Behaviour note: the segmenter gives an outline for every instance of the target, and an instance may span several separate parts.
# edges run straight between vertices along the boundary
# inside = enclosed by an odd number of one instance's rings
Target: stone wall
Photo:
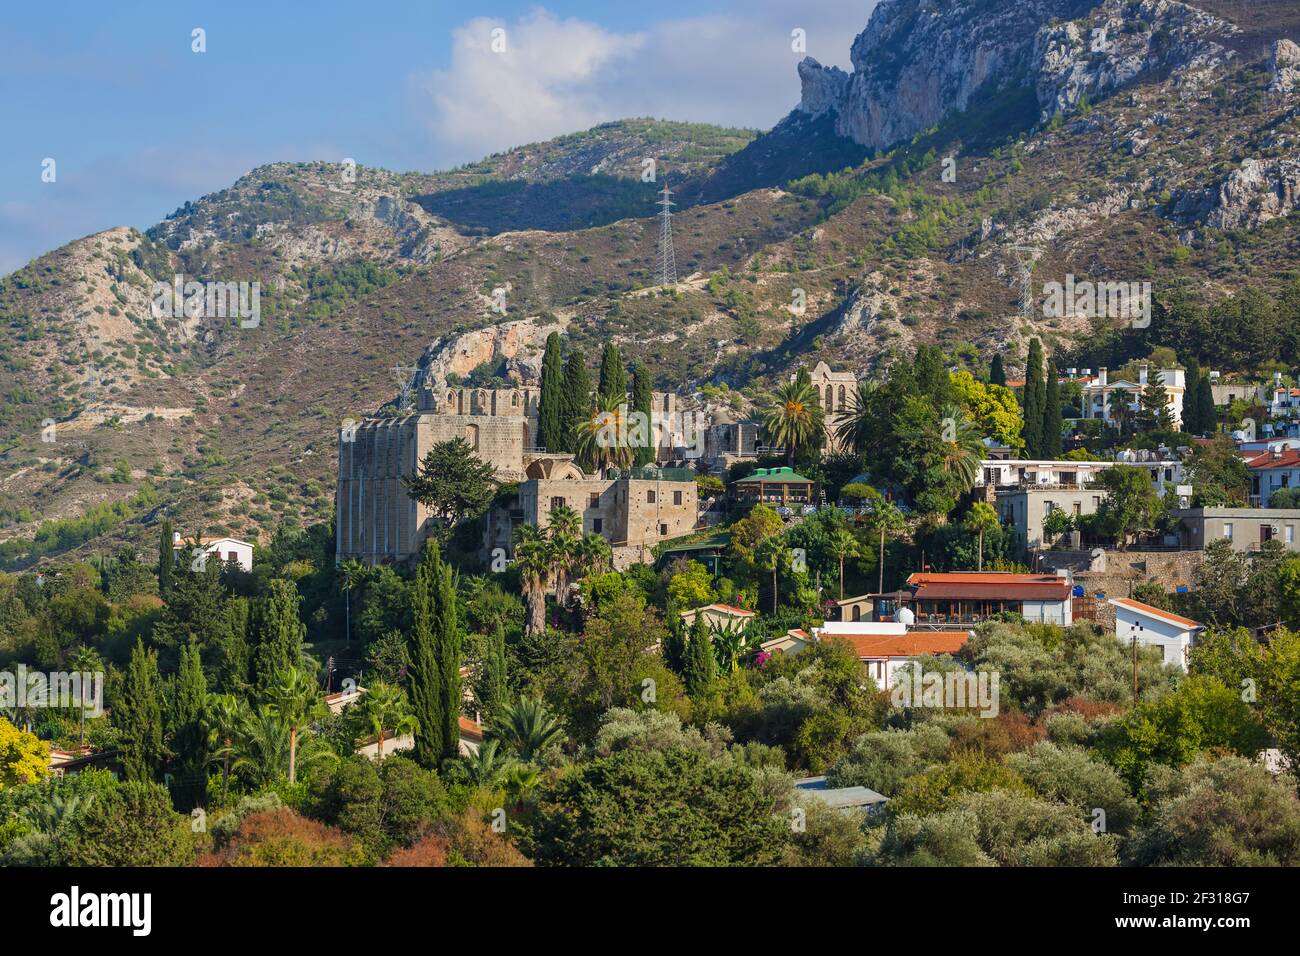
[[[1093,560],[1089,551],[1041,551],[1041,568],[1046,569],[1072,569],[1075,584],[1083,587],[1086,595],[1091,596],[1100,591],[1106,594],[1107,598],[1130,597],[1136,587],[1153,579],[1169,592],[1180,586],[1190,586],[1193,573],[1203,559],[1203,552],[1190,550],[1172,551],[1103,550],[1101,560]],[[1097,623],[1107,628],[1114,627],[1114,607],[1104,600],[1096,604]]]

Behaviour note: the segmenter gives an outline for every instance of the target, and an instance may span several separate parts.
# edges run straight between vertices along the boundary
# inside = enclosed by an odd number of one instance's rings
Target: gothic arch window
[[[825,389],[825,397],[824,406],[827,411],[833,410],[833,386],[827,385]]]
[[[465,432],[464,437],[466,442],[470,445],[471,449],[477,451],[479,447],[479,426],[475,424],[468,424],[465,428]]]
[[[670,398],[669,394],[665,394],[663,398],[663,411],[668,413],[670,404]]]
[[[841,385],[838,390],[838,396],[839,408],[841,411],[845,409],[846,405],[846,393],[845,386]]]
[[[518,408],[519,404],[519,394],[516,392],[511,392],[511,401],[512,407]]]

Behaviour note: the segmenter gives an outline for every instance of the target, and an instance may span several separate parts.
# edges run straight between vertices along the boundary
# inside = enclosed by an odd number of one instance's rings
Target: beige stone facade
[[[851,413],[856,405],[858,387],[856,377],[853,372],[833,372],[825,362],[819,362],[811,373],[812,386],[816,389],[824,415],[825,450],[827,454],[842,452],[846,450],[842,442],[837,439],[836,434],[842,415]]]

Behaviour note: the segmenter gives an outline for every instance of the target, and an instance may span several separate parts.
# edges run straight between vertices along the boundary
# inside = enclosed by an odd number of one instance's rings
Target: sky
[[[434,171],[610,120],[638,115],[767,129],[797,104],[800,92],[791,32],[803,30],[807,56],[849,69],[849,44],[865,26],[876,0],[641,0],[458,3],[406,0],[300,2],[75,0],[57,5],[5,2],[0,8],[0,276],[71,240],[114,226],[150,227],[185,202],[223,188],[257,165],[276,161],[343,160],[402,171]]]

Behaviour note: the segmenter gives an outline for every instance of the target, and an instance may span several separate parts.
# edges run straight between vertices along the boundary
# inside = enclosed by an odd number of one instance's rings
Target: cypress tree
[[[415,736],[415,759],[423,766],[433,769],[445,758],[456,756],[459,748],[459,719],[461,699],[459,672],[461,638],[457,618],[456,596],[449,567],[442,561],[436,541],[431,538],[426,541],[412,594],[414,624],[408,643],[411,705],[420,726]]]
[[[1024,421],[1022,433],[1026,446],[1026,453],[1030,459],[1042,459],[1043,421],[1046,391],[1043,373],[1043,355],[1040,341],[1035,337],[1029,343],[1026,367],[1026,380],[1023,393]]]
[[[995,354],[991,362],[989,372],[989,384],[1005,387],[1006,383],[1006,379],[1003,361],[1000,354]]]
[[[1050,360],[1046,368],[1044,405],[1041,449],[1043,459],[1058,459],[1063,452],[1062,430],[1064,425],[1062,412],[1060,388],[1057,371]]]
[[[129,781],[154,781],[165,754],[162,737],[162,713],[160,695],[160,678],[156,652],[146,649],[138,638],[129,662],[121,697],[114,707],[113,720],[120,731],[119,754],[125,778]]]
[[[1189,434],[1199,434],[1204,430],[1200,423],[1197,402],[1197,395],[1201,373],[1198,361],[1194,358],[1188,362],[1185,372],[1185,387],[1182,399],[1181,417],[1182,421],[1182,429]]]
[[[208,739],[204,722],[207,693],[207,682],[202,669],[199,647],[192,644],[181,648],[179,669],[172,686],[167,715],[169,748],[176,758],[174,766],[176,781],[172,789],[175,805],[184,812],[203,803],[206,792],[206,768],[209,756]]]
[[[694,700],[707,696],[711,690],[717,675],[717,666],[710,636],[702,613],[697,613],[687,646],[684,680],[688,695]]]
[[[564,401],[562,407],[562,437],[563,445],[557,450],[571,452],[575,449],[574,430],[579,423],[587,419],[592,410],[592,393],[590,381],[585,364],[585,357],[581,349],[573,349],[566,363],[564,373]]]
[[[436,578],[435,653],[440,672],[439,684],[441,696],[440,707],[443,723],[441,738],[443,760],[459,757],[459,722],[463,700],[462,686],[459,672],[462,658],[462,632],[460,627],[457,598],[451,567],[440,559]]]
[[[564,371],[559,332],[553,332],[547,337],[542,367],[539,409],[539,433],[536,441],[548,451],[559,451],[564,443]]]
[[[626,398],[628,389],[626,372],[624,368],[619,350],[613,343],[607,342],[603,348],[598,384],[598,394],[603,397],[613,398],[620,401]]]
[[[175,558],[173,544],[173,528],[170,519],[164,519],[161,526],[159,563],[158,576],[160,596],[166,599],[170,591]]]
[[[645,415],[647,424],[649,443],[644,447],[636,448],[636,465],[643,466],[651,464],[656,460],[655,433],[651,426],[653,401],[651,376],[648,369],[641,363],[636,363],[633,368],[632,383],[632,409]]]
[[[251,614],[251,629],[253,636],[253,661],[254,683],[258,692],[264,692],[275,683],[279,675],[288,669],[299,665],[306,630],[299,616],[299,595],[295,585],[288,580],[278,579],[270,582],[270,595],[257,600]]]
[[[486,643],[485,656],[476,689],[476,695],[481,711],[481,718],[485,723],[497,716],[508,705],[508,688],[504,625],[498,624],[495,633],[489,637]]]
[[[1202,375],[1197,387],[1197,420],[1202,433],[1216,433],[1218,426],[1218,411],[1214,399],[1209,375],[1208,372]]]

